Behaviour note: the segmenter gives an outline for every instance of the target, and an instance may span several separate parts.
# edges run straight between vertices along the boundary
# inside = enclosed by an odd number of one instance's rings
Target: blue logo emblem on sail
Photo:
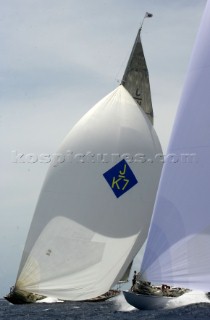
[[[131,169],[125,160],[123,159],[117,164],[109,170],[103,174],[103,175],[114,193],[117,198],[118,198],[139,182],[137,180]]]

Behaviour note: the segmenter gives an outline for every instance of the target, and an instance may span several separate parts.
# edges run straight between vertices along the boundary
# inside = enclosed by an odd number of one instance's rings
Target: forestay
[[[56,162],[52,163],[41,192],[29,232],[19,270],[16,287],[26,291],[67,300],[82,300],[95,297],[108,291],[124,274],[130,263],[145,240],[148,230],[161,168],[161,163],[158,156],[161,150],[157,136],[150,122],[144,112],[139,109],[136,103],[124,87],[120,86],[99,102],[78,122],[65,139],[57,153],[61,155]]]
[[[143,277],[155,283],[165,283],[178,286],[209,291],[210,287],[210,198],[209,194],[210,186],[210,127],[209,123],[210,115],[210,31],[210,1],[208,1],[203,17],[191,59],[183,92],[168,149],[168,161],[165,163],[157,197],[155,208],[141,270]]]

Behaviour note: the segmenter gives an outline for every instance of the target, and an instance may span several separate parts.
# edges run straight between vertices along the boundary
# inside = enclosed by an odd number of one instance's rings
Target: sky
[[[192,48],[206,0],[43,0],[0,0],[0,149],[1,153],[0,162],[1,177],[0,184],[0,297],[8,293],[10,286],[14,285],[27,234],[36,204],[49,164],[38,161],[31,163],[27,160],[45,153],[50,154],[55,153],[63,139],[76,122],[100,99],[118,86],[123,74],[137,32],[145,12],[151,12],[154,16],[145,20],[141,36],[150,77],[150,81],[154,114],[154,126],[165,154],[180,97]]]

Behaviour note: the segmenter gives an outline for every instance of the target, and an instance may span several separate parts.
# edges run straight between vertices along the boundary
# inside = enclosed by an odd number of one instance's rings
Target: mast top
[[[140,26],[139,32],[141,32],[145,18],[149,18],[153,17],[153,14],[152,14],[148,12],[146,12],[144,17]]]

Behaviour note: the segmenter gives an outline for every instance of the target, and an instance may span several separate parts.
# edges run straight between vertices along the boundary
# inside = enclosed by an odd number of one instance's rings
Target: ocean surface
[[[13,305],[9,303],[4,299],[0,299],[0,319],[31,320],[71,320],[75,319],[82,320],[98,320],[103,319],[110,320],[114,319],[125,320],[153,319],[168,320],[189,320],[195,319],[200,320],[210,320],[210,302],[202,293],[200,294],[189,295],[178,302],[175,309],[171,308],[160,310],[143,311],[135,309],[126,303],[122,295],[104,302],[74,302],[54,303],[52,299],[50,303],[40,303],[25,305]]]

